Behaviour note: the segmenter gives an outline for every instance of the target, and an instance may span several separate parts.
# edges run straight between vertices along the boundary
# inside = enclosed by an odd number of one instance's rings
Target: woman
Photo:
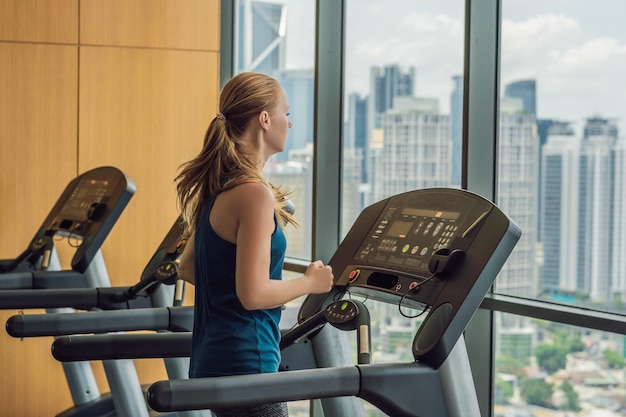
[[[195,313],[189,378],[277,372],[280,361],[279,343],[280,339],[279,324],[282,305],[304,294],[330,292],[333,280],[332,268],[318,260],[310,264],[301,278],[281,281],[286,242],[282,228],[288,223],[297,224],[284,208],[285,194],[268,183],[262,172],[263,166],[272,155],[283,150],[291,123],[288,118],[289,106],[286,93],[275,79],[260,73],[242,73],[228,81],[220,95],[219,112],[209,125],[202,150],[197,157],[182,165],[176,180],[179,204],[190,231],[190,238],[181,258],[179,276],[195,285]],[[224,410],[211,410],[219,417],[242,416],[288,416],[286,404],[263,404],[258,406]]]

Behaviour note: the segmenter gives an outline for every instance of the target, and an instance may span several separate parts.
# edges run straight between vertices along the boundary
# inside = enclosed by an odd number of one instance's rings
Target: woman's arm
[[[324,293],[330,291],[333,281],[332,269],[320,261],[316,261],[310,264],[302,277],[282,281],[269,279],[271,240],[271,236],[275,229],[274,216],[274,195],[264,184],[251,183],[240,185],[234,189],[231,211],[238,218],[236,237],[237,250],[236,271],[236,288],[238,297],[244,308],[249,310],[275,308],[301,296],[312,293]]]
[[[178,272],[178,277],[190,283],[195,285],[195,271],[194,260],[195,256],[194,241],[194,235],[191,235],[187,241],[182,254],[179,259]]]

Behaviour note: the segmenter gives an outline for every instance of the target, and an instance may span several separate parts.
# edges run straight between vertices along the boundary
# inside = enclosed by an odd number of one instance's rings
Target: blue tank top
[[[280,361],[279,343],[280,339],[279,323],[281,315],[281,307],[264,310],[245,310],[236,295],[235,279],[236,245],[221,238],[212,228],[209,221],[209,214],[214,202],[214,196],[208,204],[196,227],[194,238],[195,260],[195,296],[194,323],[191,350],[189,378],[277,372]],[[269,274],[270,279],[281,280],[286,246],[285,236],[274,216],[275,230],[271,238],[271,258]]]

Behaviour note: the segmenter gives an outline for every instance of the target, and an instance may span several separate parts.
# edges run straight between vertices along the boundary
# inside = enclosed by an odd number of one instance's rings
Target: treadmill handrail
[[[143,308],[127,310],[95,311],[80,313],[66,313],[15,315],[9,318],[6,325],[7,332],[14,337],[63,336],[84,333],[103,333],[115,331],[152,330],[191,331],[193,324],[193,306],[179,307]]]
[[[191,332],[183,332],[179,333],[137,334],[113,334],[85,336],[64,336],[56,339],[52,345],[51,351],[54,358],[61,362],[97,360],[128,359],[171,358],[188,357],[191,349]]]
[[[328,368],[273,373],[176,380],[159,381],[151,385],[147,393],[148,404],[155,410],[161,412],[194,410],[240,406],[245,406],[267,402],[295,401],[310,398],[324,398],[342,396],[353,396],[359,394],[359,371],[355,366],[350,367]],[[310,383],[315,376],[315,384]]]
[[[12,291],[17,290],[23,290],[65,288],[84,288],[86,285],[84,273],[71,270],[62,270],[58,271],[32,271],[12,272],[0,274],[0,291],[8,290]]]
[[[261,403],[295,401],[299,400],[357,396],[369,402],[388,415],[396,417],[448,417],[448,410],[440,376],[437,371],[426,365],[414,362],[399,364],[376,364],[302,370],[273,373],[178,380],[169,380],[159,381],[151,385],[146,393],[149,406],[158,412],[184,411],[247,406]],[[411,394],[407,395],[406,387],[412,387]]]

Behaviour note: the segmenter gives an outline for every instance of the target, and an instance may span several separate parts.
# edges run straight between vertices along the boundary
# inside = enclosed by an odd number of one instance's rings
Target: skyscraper
[[[314,71],[311,69],[302,69],[300,70],[280,70],[275,76],[286,92],[290,105],[290,114],[289,118],[292,123],[292,127],[290,128],[284,151],[276,155],[279,160],[287,160],[290,150],[305,148],[306,144],[313,142],[314,126]]]
[[[519,108],[508,114],[501,111],[499,123],[499,149],[497,203],[520,227],[524,232],[496,280],[496,288],[498,292],[525,297],[535,297],[537,290],[537,273],[535,268],[538,213],[537,215],[539,149],[534,116],[521,112]]]
[[[579,226],[577,259],[578,263],[577,285],[579,290],[589,295],[592,301],[607,302],[611,297],[611,265],[613,256],[623,256],[625,248],[615,248],[612,244],[614,237],[612,227],[615,221],[622,221],[614,210],[614,195],[616,163],[621,167],[624,161],[616,161],[614,152],[617,135],[617,127],[611,121],[597,117],[587,119],[582,140],[579,183]]]
[[[450,103],[450,125],[452,145],[453,146],[452,155],[452,171],[451,186],[456,187],[460,187],[462,178],[462,137],[463,115],[463,75],[452,76],[453,86]]]
[[[564,291],[572,294],[578,290],[576,279],[578,228],[578,186],[580,151],[580,141],[568,134],[562,135],[550,134],[543,148],[542,157],[543,174],[541,180],[542,186],[541,201],[541,234],[543,238],[543,247],[544,257],[540,285],[540,291],[560,294]]]
[[[554,119],[536,119],[537,127],[537,132],[540,144],[539,178],[543,178],[544,159],[542,156],[543,149],[548,140],[548,137],[559,136],[567,136],[574,139],[574,132],[570,122],[556,120]],[[543,219],[540,215],[538,227],[538,234],[537,238],[539,242],[543,241],[543,229],[542,225]],[[543,213],[543,198],[538,198],[538,212]],[[541,197],[543,190],[543,181],[539,181],[539,194]]]
[[[407,72],[403,72],[398,65],[391,65],[383,67],[370,67],[370,89],[367,103],[366,146],[364,150],[365,164],[365,170],[368,174],[367,182],[369,186],[369,195],[365,195],[365,206],[381,198],[374,189],[375,185],[373,176],[375,172],[380,172],[380,168],[375,165],[381,161],[376,159],[378,150],[372,149],[379,145],[383,135],[381,128],[381,118],[383,114],[394,106],[395,100],[399,97],[413,97],[415,81],[415,70],[412,66]]]
[[[527,80],[522,80],[510,83],[505,86],[504,97],[518,98],[522,99],[523,105],[522,111],[527,114],[537,117],[536,106],[536,81],[532,78]]]
[[[237,36],[237,54],[235,58],[235,69],[237,73],[245,71],[252,71],[265,73],[272,76],[276,76],[276,72],[285,66],[285,37],[287,10],[285,2],[280,0],[239,0],[236,18]]]
[[[435,100],[412,99],[407,101],[407,107],[398,107],[381,114],[382,145],[373,158],[374,170],[370,170],[372,177],[372,196],[374,201],[399,193],[420,188],[449,186],[451,179],[451,159],[452,147],[449,130],[449,116],[437,114]],[[420,105],[432,108],[429,110],[419,109]]]
[[[383,68],[377,67],[371,67],[370,72],[370,93],[368,101],[368,134],[370,134],[376,128],[380,128],[379,115],[392,108],[396,97],[412,97],[414,93],[415,75],[415,70],[412,66],[406,73],[403,73],[398,65],[391,65]],[[372,139],[369,136],[368,141]]]

